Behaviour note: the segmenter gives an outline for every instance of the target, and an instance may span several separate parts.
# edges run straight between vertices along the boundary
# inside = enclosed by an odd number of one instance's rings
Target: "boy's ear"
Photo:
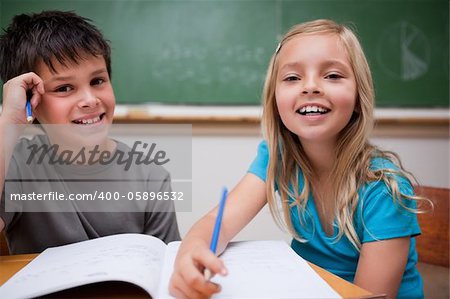
[[[34,125],[39,125],[40,123],[35,116],[32,123]]]
[[[37,107],[33,109],[32,114],[33,112],[33,120],[32,124],[40,124],[40,120],[39,122],[40,116],[40,110],[38,106]]]

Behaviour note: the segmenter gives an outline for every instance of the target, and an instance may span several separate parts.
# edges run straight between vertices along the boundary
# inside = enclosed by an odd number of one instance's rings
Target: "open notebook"
[[[139,286],[154,298],[171,298],[168,292],[168,285],[174,261],[180,242],[173,242],[167,245],[155,237],[138,234],[121,234],[86,241],[68,245],[47,249],[0,287],[0,298],[26,298],[40,296],[75,287],[94,283],[110,281],[123,281]],[[230,272],[226,277],[215,276],[212,280],[222,285],[222,292],[213,298],[336,298],[340,297],[316,272],[283,241],[244,241],[231,243],[221,256]]]

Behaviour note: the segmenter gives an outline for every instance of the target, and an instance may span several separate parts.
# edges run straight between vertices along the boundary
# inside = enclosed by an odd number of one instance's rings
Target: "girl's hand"
[[[214,255],[203,241],[196,242],[194,245],[191,239],[190,246],[182,246],[175,262],[174,270],[170,282],[169,290],[172,296],[179,298],[209,298],[214,294],[220,292],[221,289],[219,285],[210,281],[205,279],[204,270],[206,268],[210,270],[212,274],[219,274],[223,276],[227,275],[227,271],[221,259]]]
[[[213,274],[218,274],[224,277],[228,272],[224,265],[222,260],[215,256],[209,249],[209,242],[217,215],[218,209],[217,207],[200,219],[190,230],[184,238],[178,252],[174,267],[174,271],[170,281],[169,290],[172,295],[178,298],[208,298],[216,293],[220,292],[220,286],[204,278],[204,270],[207,269]],[[266,193],[265,183],[258,177],[248,172],[234,189],[229,193],[225,209],[223,213],[221,232],[218,245],[218,252],[222,252],[228,243],[243,227],[249,223],[264,206],[266,203]]]
[[[27,124],[26,115],[26,111],[27,91],[31,90],[32,94],[31,103],[32,109],[35,109],[45,91],[43,81],[39,76],[32,72],[26,73],[9,80],[3,85],[3,91],[2,112],[0,116],[6,123],[13,124]]]

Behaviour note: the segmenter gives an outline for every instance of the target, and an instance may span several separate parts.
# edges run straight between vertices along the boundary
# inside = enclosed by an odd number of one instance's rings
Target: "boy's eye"
[[[337,73],[332,73],[325,76],[326,79],[331,79],[336,80],[342,78],[343,78],[343,76]]]
[[[74,89],[70,86],[68,85],[64,85],[62,86],[57,87],[54,91],[56,92],[60,92],[63,93],[68,92]]]
[[[96,78],[91,81],[91,85],[99,85],[105,82],[105,80],[101,78]]]

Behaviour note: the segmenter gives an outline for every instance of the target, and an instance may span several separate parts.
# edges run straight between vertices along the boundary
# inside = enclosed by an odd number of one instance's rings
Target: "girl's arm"
[[[217,207],[197,222],[191,229],[183,240],[177,255],[174,268],[169,287],[170,293],[178,298],[206,298],[220,291],[220,286],[204,279],[203,272],[205,268],[210,269],[212,273],[217,274],[226,275],[227,271],[222,261],[209,250],[209,245],[217,212]],[[221,230],[218,245],[218,253],[222,252],[230,240],[243,228],[249,223],[264,206],[266,202],[266,198],[265,183],[259,178],[252,174],[246,174],[236,187],[232,190],[228,196],[224,211]]]
[[[407,237],[363,243],[362,246],[354,282],[357,285],[375,294],[386,294],[388,298],[396,298],[397,294],[405,269],[407,262],[410,243],[410,236]]]

